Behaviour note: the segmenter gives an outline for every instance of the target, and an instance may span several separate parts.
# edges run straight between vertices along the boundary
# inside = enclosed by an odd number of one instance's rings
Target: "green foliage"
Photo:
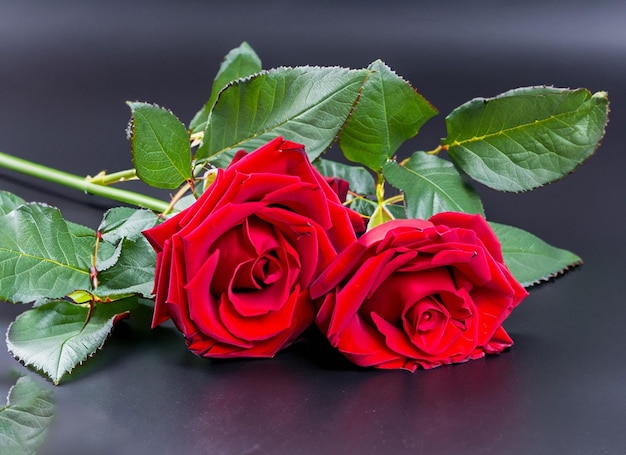
[[[432,153],[418,152],[400,163],[394,157],[404,142],[416,136],[423,124],[438,112],[414,88],[379,60],[361,70],[333,67],[282,67],[262,72],[261,60],[246,42],[227,54],[214,81],[209,99],[186,128],[172,112],[149,103],[128,102],[132,115],[129,134],[136,175],[148,185],[169,190],[195,183],[197,191],[175,203],[174,212],[190,206],[206,183],[196,177],[213,166],[225,167],[238,149],[253,150],[278,136],[303,144],[311,161],[323,175],[348,180],[351,192],[346,203],[369,219],[368,229],[395,218],[427,218],[444,210],[484,214],[481,200],[469,181],[470,177],[493,189],[507,191],[529,190],[560,179],[585,161],[598,148],[607,120],[608,102],[606,93],[543,87],[519,88],[489,99],[477,98],[457,108],[446,117],[447,136]],[[7,346],[17,358],[47,374],[55,384],[100,348],[117,322],[136,307],[141,297],[151,297],[157,256],[141,232],[156,225],[162,219],[150,211],[119,207],[106,212],[97,231],[65,220],[57,209],[41,204],[28,204],[16,195],[0,191],[0,299],[15,303],[36,302],[36,306],[20,315],[7,331]],[[518,228],[491,223],[502,245],[505,261],[521,284],[528,286],[557,276],[582,262],[577,255],[552,246]],[[26,380],[15,386],[6,408],[0,409],[0,448],[4,432],[12,436],[17,422],[28,430],[44,427],[46,414],[35,406],[17,409]],[[42,167],[23,160],[11,160],[1,153],[0,165],[17,171],[30,166],[33,175],[42,178]],[[320,158],[336,141],[345,158],[357,166]],[[72,187],[84,190],[82,178],[47,168],[58,184],[72,176]],[[145,195],[129,192],[115,200],[145,204]],[[90,192],[114,198],[103,186],[90,181]],[[109,176],[115,182],[135,173],[131,170]],[[385,183],[395,187],[397,193],[385,199]],[[192,156],[190,133],[200,144]],[[32,433],[33,447],[39,443],[40,435]],[[432,154],[447,150],[448,158]]]
[[[213,83],[211,94],[209,99],[203,107],[195,116],[190,123],[190,129],[192,133],[203,131],[206,127],[211,110],[214,105],[221,90],[229,84],[236,80],[246,77],[259,72],[262,70],[261,61],[253,49],[244,41],[239,47],[232,50],[228,53],[222,63]]]
[[[4,454],[21,455],[35,454],[44,442],[55,409],[51,391],[37,383],[27,376],[23,376],[18,379],[16,383],[9,391],[5,407],[0,407],[0,452]]]
[[[190,137],[184,125],[169,111],[153,104],[134,102],[127,102],[132,112],[132,118],[130,126],[130,138],[134,164],[139,178],[147,184],[158,188],[173,189],[178,187],[185,181],[191,179],[191,158]]]
[[[131,298],[105,303],[98,302],[78,304],[63,300],[53,301],[22,313],[9,327],[7,334],[7,345],[10,352],[24,363],[42,371],[57,385],[63,376],[96,352],[101,347],[113,328],[115,322],[124,317],[137,305],[137,297]]]
[[[586,89],[571,90],[546,87],[532,87],[512,90],[490,99],[477,98],[455,109],[446,119],[448,136],[442,143],[448,147],[449,157],[471,177],[496,190],[511,191],[529,190],[557,180],[568,174],[588,158],[596,150],[603,135],[608,115],[608,101],[606,93],[600,92],[593,95]]]
[[[557,276],[582,263],[581,258],[569,251],[552,246],[530,233],[518,228],[491,222],[490,224],[501,244],[505,262],[514,276],[523,286],[528,287]]]
[[[383,175],[391,185],[403,191],[407,215],[410,218],[419,218],[426,219],[439,212],[450,211],[484,214],[482,204],[478,195],[469,183],[465,182],[452,163],[434,155],[429,155],[423,152],[415,152],[408,161],[399,164],[391,160],[386,163],[383,168]]]
[[[122,239],[126,239],[134,241],[142,237],[142,231],[146,230],[156,225],[159,219],[152,211],[141,209],[136,209],[125,207],[117,207],[111,209],[106,212],[98,229],[105,241],[112,243],[117,243]]]
[[[141,232],[156,225],[159,219],[153,212],[147,210],[118,207],[106,212],[98,229],[102,236],[103,246],[111,244],[110,255],[100,255],[96,267],[98,271],[98,287],[94,292],[101,297],[108,297],[121,296],[127,294],[139,294],[145,297],[150,297],[153,289],[156,256],[153,249]]]
[[[364,167],[347,165],[339,162],[323,159],[319,159],[314,162],[315,166],[321,174],[327,177],[337,177],[346,180],[349,184],[350,190],[361,195],[373,195],[375,192],[375,182],[371,173]]]
[[[100,296],[115,297],[127,294],[139,294],[147,298],[153,294],[156,254],[147,241],[141,237],[135,240],[125,239],[120,240],[115,251],[115,264],[105,269],[101,269],[98,274],[98,286],[95,292]]]
[[[9,192],[5,191],[0,191],[0,215],[6,214],[12,211],[21,205],[25,204],[26,202],[25,200]]]
[[[253,150],[281,134],[285,139],[304,144],[308,155],[312,161],[329,148],[349,115],[355,102],[359,97],[363,85],[372,72],[368,70],[352,70],[335,67],[298,67],[294,68],[279,68],[257,74],[245,79],[236,81],[225,88],[220,94],[212,110],[202,143],[196,151],[196,158],[213,160],[222,154],[238,149]]]
[[[78,236],[74,234],[77,225],[69,225],[62,217],[58,209],[41,204],[25,204],[0,217],[0,300],[17,303],[38,302],[47,299],[60,298],[77,289],[90,289],[89,271],[90,257],[93,252],[94,237]]]
[[[423,124],[437,113],[437,110],[406,82],[381,61],[377,60],[367,68],[372,72],[364,84],[361,95],[340,136],[339,144],[345,156],[350,160],[364,165],[377,172],[387,160],[392,157],[403,142],[416,135]]]

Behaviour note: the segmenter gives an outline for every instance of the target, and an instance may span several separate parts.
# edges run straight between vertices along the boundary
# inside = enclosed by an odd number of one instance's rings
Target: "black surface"
[[[624,336],[625,208],[626,5],[618,2],[359,2],[317,2],[106,2],[0,2],[0,150],[83,175],[128,168],[131,160],[124,129],[130,115],[124,101],[134,99],[159,103],[188,121],[207,98],[210,84],[224,54],[245,39],[257,50],[266,66],[313,64],[362,67],[379,57],[412,83],[441,112],[406,150],[433,148],[444,133],[444,115],[474,96],[491,96],[518,86],[545,84],[609,91],[612,113],[607,135],[599,152],[571,176],[558,183],[526,194],[500,194],[480,188],[489,218],[529,230],[550,242],[581,254],[586,265],[558,281],[535,289],[504,325],[517,343],[501,356],[417,373],[356,370],[329,351],[318,352],[313,345],[296,346],[270,360],[212,362],[189,355],[178,333],[170,328],[147,329],[149,314],[121,324],[101,352],[59,387],[51,386],[58,409],[42,453],[138,454],[175,453],[335,453],[626,454],[626,360]],[[68,219],[95,227],[107,202],[0,170],[0,188],[59,206]],[[4,353],[0,353],[0,392],[8,390],[16,372],[40,378]],[[0,305],[0,328],[3,332],[24,306]]]

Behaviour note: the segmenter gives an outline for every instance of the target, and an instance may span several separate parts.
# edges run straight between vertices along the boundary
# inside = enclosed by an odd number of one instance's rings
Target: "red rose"
[[[362,228],[363,221],[356,213],[344,207],[326,181],[311,165],[301,145],[277,138],[251,153],[239,152],[226,170],[219,170],[216,179],[203,195],[188,209],[144,233],[157,253],[153,327],[171,318],[184,335],[189,349],[200,356],[215,357],[270,357],[297,338],[314,320],[315,308],[308,290],[311,283],[345,247],[355,241],[354,228]]]
[[[390,221],[375,227],[342,252],[311,287],[311,294],[314,298],[326,295],[316,318],[316,323],[335,347],[357,365],[390,369],[401,368],[413,371],[418,367],[429,368],[483,357],[487,353],[497,353],[512,345],[512,341],[500,324],[528,293],[515,279],[504,264],[499,242],[485,220],[481,216],[458,213],[439,213],[427,221],[414,219]]]
[[[341,202],[346,202],[347,196],[349,189],[349,184],[346,180],[336,177],[326,177],[325,179],[329,185],[338,196]]]

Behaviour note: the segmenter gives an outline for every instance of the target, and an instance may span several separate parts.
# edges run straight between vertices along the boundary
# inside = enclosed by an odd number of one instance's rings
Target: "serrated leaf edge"
[[[338,129],[337,133],[333,139],[320,155],[320,156],[327,152],[337,140],[360,99],[363,88],[370,76],[377,71],[366,68],[360,69],[355,69],[338,66],[314,66],[307,65],[298,67],[286,66],[282,66],[273,68],[269,70],[264,70],[246,77],[232,81],[223,88],[219,93],[213,106],[217,106],[223,93],[230,87],[241,84],[265,75],[287,70],[323,70],[337,70],[353,72],[362,72],[366,74],[361,84],[357,96],[350,109],[343,123]],[[274,124],[239,142],[231,145],[230,147],[219,150],[208,157],[209,160],[214,159],[220,155],[234,149],[241,147],[244,143],[263,135],[275,129],[288,122],[290,119]],[[205,136],[210,124],[212,114],[211,110],[205,129]],[[298,116],[303,114],[306,110],[298,113]]]
[[[30,366],[41,372],[45,373],[48,378],[52,381],[54,385],[58,385],[66,374],[70,374],[76,367],[81,365],[96,354],[100,350],[101,350],[111,334],[113,330],[115,321],[121,317],[130,313],[130,310],[111,317],[104,326],[109,328],[108,329],[100,345],[81,360],[73,365],[68,369],[61,372],[57,369],[56,374],[41,366],[36,364],[35,362],[30,362],[17,355],[11,347],[14,346],[9,339],[9,333],[11,328],[18,319],[10,323],[5,334],[5,340],[8,352],[12,356],[25,366],[29,367]],[[87,322],[78,334],[71,336],[73,337],[82,333],[87,324]],[[65,340],[62,344],[63,347],[68,340]]]

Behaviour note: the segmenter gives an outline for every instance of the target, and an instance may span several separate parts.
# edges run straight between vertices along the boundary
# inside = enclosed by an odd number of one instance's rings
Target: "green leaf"
[[[189,133],[184,125],[170,111],[152,104],[137,102],[127,102],[132,112],[132,118],[130,126],[130,138],[134,164],[139,178],[147,184],[158,188],[173,189],[178,187],[185,181],[191,178],[191,153]]]
[[[388,211],[393,217],[393,219],[404,219],[408,218],[406,211],[406,209],[404,205],[397,204],[393,203],[395,204],[385,204],[385,206]]]
[[[415,136],[426,121],[437,114],[437,110],[420,95],[410,84],[400,77],[381,61],[377,60],[367,68],[373,72],[365,83],[359,101],[341,133],[339,144],[346,158],[364,165],[378,172],[385,162],[392,157],[403,142]]]
[[[234,81],[251,75],[260,72],[262,69],[261,61],[251,46],[244,41],[239,47],[231,50],[224,59],[213,83],[211,94],[209,99],[203,107],[195,116],[190,123],[190,130],[194,133],[202,131],[205,129],[211,110],[217,98],[220,91],[230,83]]]
[[[156,225],[160,218],[150,210],[140,209],[136,209],[125,207],[117,207],[111,209],[106,212],[98,229],[104,240],[111,243],[115,243],[124,238],[131,240],[135,240],[143,237],[141,232]]]
[[[77,236],[72,233],[76,225],[66,223],[58,209],[41,204],[25,204],[9,213],[0,217],[0,300],[15,302],[29,302],[62,297],[75,290],[81,289],[86,290],[91,289],[89,275],[90,257],[93,253],[95,238]]]
[[[95,241],[95,231],[87,226],[82,225],[66,220],[65,219],[65,223],[67,224],[69,232],[73,235],[77,237],[89,237],[91,242]]]
[[[44,372],[57,385],[64,376],[100,349],[113,328],[115,322],[128,314],[137,304],[137,298],[128,298],[123,300],[105,303],[95,303],[90,315],[89,304],[79,305],[63,300],[50,302],[22,313],[9,327],[7,334],[7,345],[10,352],[22,362]]]
[[[388,161],[383,168],[383,176],[394,187],[404,192],[405,204],[408,217],[426,219],[439,212],[450,211],[484,214],[482,203],[477,193],[469,184],[465,182],[452,163],[439,157],[421,152],[415,152],[409,160],[400,164],[392,160]]]
[[[9,391],[5,407],[0,408],[0,453],[18,455],[35,454],[44,442],[48,428],[54,413],[54,404],[51,391],[38,384],[27,376],[23,376],[18,379],[16,383]]]
[[[197,199],[193,194],[190,194],[181,198],[180,198],[174,206],[174,210],[179,211],[181,211],[189,207],[195,203]]]
[[[5,191],[0,191],[0,216],[8,213],[15,209],[21,205],[25,204],[26,202],[25,200],[9,192]]]
[[[154,283],[156,253],[145,238],[137,238],[136,240],[124,239],[120,241],[116,249],[115,263],[105,268],[100,266],[97,278],[99,283],[95,293],[102,298],[135,293],[149,298],[152,294]]]
[[[313,164],[321,174],[327,177],[337,177],[346,180],[349,184],[350,190],[361,195],[373,195],[375,192],[375,182],[371,172],[362,167],[348,165],[334,161],[322,159],[317,159]]]
[[[104,247],[108,248],[106,254],[99,254],[96,265],[98,286],[94,291],[100,298],[120,296],[125,294],[136,293],[149,298],[152,294],[156,257],[154,250],[142,234],[143,231],[156,225],[159,221],[159,217],[149,210],[118,207],[106,212],[98,229],[102,236],[99,251]]]
[[[349,201],[349,207],[353,210],[368,218],[372,216],[377,206],[377,202],[368,198],[362,197],[358,197],[360,198],[355,198]]]
[[[235,149],[254,150],[277,136],[303,144],[311,161],[330,147],[359,97],[360,91],[371,70],[352,70],[335,67],[298,67],[294,68],[279,68],[257,74],[245,79],[236,81],[221,92],[214,107],[201,144],[196,151],[196,158],[215,160],[218,156]]]
[[[477,98],[455,109],[446,119],[448,136],[442,143],[448,147],[448,154],[455,164],[476,180],[496,190],[509,191],[520,191],[529,190],[560,179],[572,171],[595,152],[603,135],[608,116],[608,101],[606,92],[591,93],[584,89],[571,90],[548,87],[530,87],[509,91],[491,99]]]
[[[511,226],[490,222],[491,226],[501,243],[505,262],[514,276],[523,286],[528,287],[557,276],[582,263],[581,258],[569,251],[552,246],[527,231]]]

